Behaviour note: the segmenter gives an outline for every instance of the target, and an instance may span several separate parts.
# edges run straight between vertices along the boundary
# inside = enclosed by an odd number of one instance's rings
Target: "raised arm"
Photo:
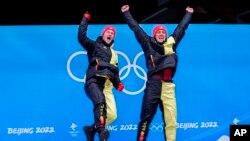
[[[134,33],[137,40],[141,45],[143,47],[145,47],[147,43],[150,38],[149,37],[139,25],[137,22],[132,16],[129,10],[129,5],[125,5],[121,7],[121,10],[123,14],[124,19],[127,23],[130,28]]]
[[[88,21],[90,20],[90,14],[86,12],[83,16],[83,17],[78,29],[78,40],[79,42],[82,46],[84,48],[89,52],[91,52],[94,48],[94,41],[88,38],[86,34],[88,25]]]
[[[175,40],[175,43],[178,44],[183,37],[191,19],[192,18],[193,8],[189,7],[187,7],[186,10],[186,12],[180,23],[178,25],[174,31],[174,33],[172,35]]]

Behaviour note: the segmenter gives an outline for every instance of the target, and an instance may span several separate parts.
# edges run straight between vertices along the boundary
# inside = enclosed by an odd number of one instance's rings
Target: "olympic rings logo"
[[[164,127],[164,123],[151,123],[150,126],[150,130],[154,132],[162,132]]]
[[[127,65],[121,68],[120,67],[119,75],[120,73],[120,78],[121,80],[125,79],[130,73],[132,67],[137,77],[143,80],[144,80],[144,82],[143,87],[136,91],[130,91],[126,89],[123,90],[124,93],[131,95],[135,95],[140,93],[144,90],[146,86],[147,74],[146,72],[141,66],[137,65],[137,61],[141,55],[142,56],[144,53],[142,51],[138,53],[135,57],[133,61],[133,63],[131,63],[127,55],[120,51],[116,51],[118,55],[119,55],[126,59],[125,60],[127,64]],[[80,51],[73,53],[69,58],[67,62],[67,71],[70,77],[76,81],[85,83],[86,79],[86,75],[84,75],[84,78],[81,78],[77,77],[72,73],[71,68],[71,63],[74,58],[79,55],[87,55],[87,52],[85,51]],[[142,73],[142,76],[138,71],[139,69]],[[125,75],[121,76],[126,69],[127,71],[123,74]]]

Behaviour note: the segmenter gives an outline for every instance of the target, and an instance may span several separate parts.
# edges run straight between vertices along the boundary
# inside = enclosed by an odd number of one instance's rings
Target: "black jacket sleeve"
[[[84,48],[89,52],[93,51],[95,46],[94,43],[96,42],[88,38],[86,34],[88,25],[88,21],[84,16],[79,26],[78,31],[78,40],[79,42],[82,46]]]
[[[176,45],[180,42],[183,37],[185,33],[185,31],[187,28],[189,24],[190,19],[191,21],[192,13],[186,12],[183,18],[176,28],[175,29],[173,34],[172,35],[175,41]]]
[[[119,72],[119,68],[118,67],[114,67],[113,69],[112,67],[112,72],[114,73],[114,77],[110,79],[110,80],[115,88],[117,89],[119,83],[121,82]],[[118,64],[117,63],[117,65],[118,65]]]
[[[123,12],[123,16],[125,21],[127,22],[129,27],[134,33],[137,40],[140,44],[142,48],[145,48],[146,47],[148,42],[149,42],[150,38],[139,25],[135,19],[134,19],[129,11],[125,11],[127,12]]]
[[[115,82],[114,80],[113,84],[116,89],[118,88],[118,84],[121,83],[119,72],[119,68],[118,71],[115,76]]]

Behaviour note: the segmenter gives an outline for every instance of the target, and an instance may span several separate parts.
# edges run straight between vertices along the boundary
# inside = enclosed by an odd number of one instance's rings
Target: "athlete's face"
[[[155,38],[158,43],[163,43],[165,41],[166,37],[167,34],[165,30],[158,30],[155,35]]]
[[[110,44],[113,40],[115,35],[114,31],[110,30],[106,30],[103,35],[102,38],[107,44]]]

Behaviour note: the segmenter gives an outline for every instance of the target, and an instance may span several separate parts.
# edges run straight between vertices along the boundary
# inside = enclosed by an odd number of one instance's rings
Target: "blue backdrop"
[[[87,97],[83,89],[85,71],[87,67],[87,58],[85,50],[81,47],[77,40],[78,25],[62,25],[46,26],[0,26],[0,114],[0,141],[84,141],[85,137],[82,131],[82,126],[93,123],[92,103]],[[250,114],[249,110],[250,104],[249,87],[250,73],[250,46],[249,41],[250,25],[196,25],[190,25],[183,39],[178,47],[179,63],[175,77],[178,114],[177,131],[177,141],[229,141],[229,124],[250,124]],[[110,141],[131,141],[135,140],[139,118],[143,91],[145,87],[146,73],[144,58],[142,51],[133,34],[126,25],[115,25],[117,32],[117,36],[115,40],[115,48],[119,55],[119,67],[122,80],[125,85],[125,89],[122,93],[114,90],[118,112],[118,117],[116,121],[107,127],[111,133]],[[150,127],[149,140],[163,141],[163,123],[159,109]],[[105,25],[89,25],[88,36],[95,40]],[[151,30],[154,25],[140,25],[151,35]],[[176,26],[175,24],[166,24],[170,35]]]

